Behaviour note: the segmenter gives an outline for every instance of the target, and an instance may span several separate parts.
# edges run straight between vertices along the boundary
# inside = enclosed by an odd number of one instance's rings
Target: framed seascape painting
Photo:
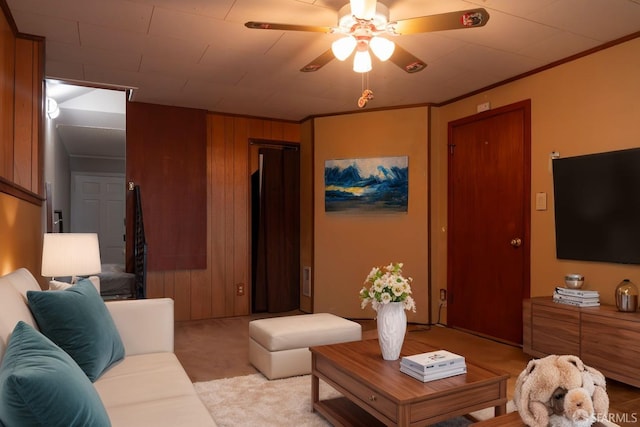
[[[408,156],[402,156],[398,157],[383,157],[329,160],[325,161],[325,170],[324,174],[325,186],[325,212],[407,212],[408,206]]]

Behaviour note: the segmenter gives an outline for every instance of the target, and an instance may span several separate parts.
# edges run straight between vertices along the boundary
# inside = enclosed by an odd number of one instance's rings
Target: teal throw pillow
[[[104,302],[91,282],[87,279],[83,279],[73,286],[65,290],[59,291],[27,291],[27,297],[30,309],[39,326],[41,332],[64,350],[72,357],[93,383],[113,364],[122,359],[125,353],[123,344],[114,322]]]
[[[100,398],[91,382],[70,356],[39,332],[29,325],[20,321],[13,330],[0,369],[0,425],[25,427],[38,426],[82,427],[86,426],[99,427],[112,425]]]

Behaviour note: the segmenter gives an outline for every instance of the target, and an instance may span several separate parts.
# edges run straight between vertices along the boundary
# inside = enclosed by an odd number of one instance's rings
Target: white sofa
[[[107,370],[93,384],[105,408],[112,426],[156,427],[161,426],[192,426],[203,427],[216,425],[208,411],[197,395],[191,382],[174,353],[174,324],[173,299],[164,298],[160,299],[126,300],[107,302],[106,306],[113,319],[125,349],[125,357]],[[26,295],[28,290],[41,291],[40,287],[31,273],[24,268],[0,277],[0,362],[4,356],[16,324],[21,321],[38,329],[37,324],[28,307]]]

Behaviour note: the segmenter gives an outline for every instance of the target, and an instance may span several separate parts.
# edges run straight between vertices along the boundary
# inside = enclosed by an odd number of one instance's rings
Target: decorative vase
[[[628,279],[624,279],[616,288],[615,292],[617,309],[622,312],[635,312],[638,308],[638,300],[639,296],[638,287],[632,282]]]
[[[377,326],[379,342],[382,354],[384,360],[398,360],[406,332],[407,320],[403,302],[392,302],[385,304],[379,304],[377,312]]]

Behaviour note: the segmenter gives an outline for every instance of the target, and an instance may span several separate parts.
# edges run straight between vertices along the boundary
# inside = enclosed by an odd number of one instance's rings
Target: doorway
[[[51,187],[52,210],[59,213],[60,218],[64,218],[64,232],[97,232],[99,237],[102,264],[124,264],[124,233],[125,207],[120,198],[124,195],[126,158],[126,91],[122,89],[108,89],[69,83],[56,80],[46,80],[47,116],[45,131],[45,180]]]
[[[276,313],[300,309],[300,196],[299,192],[300,172],[300,159],[298,145],[284,142],[257,140],[252,140],[250,144],[258,148],[258,168],[251,176],[251,193],[252,279],[251,290],[252,312],[257,313],[263,312]]]
[[[529,296],[530,284],[529,238],[530,232],[530,101],[528,100],[449,123],[448,230],[448,325],[511,343],[522,344],[522,301]]]

